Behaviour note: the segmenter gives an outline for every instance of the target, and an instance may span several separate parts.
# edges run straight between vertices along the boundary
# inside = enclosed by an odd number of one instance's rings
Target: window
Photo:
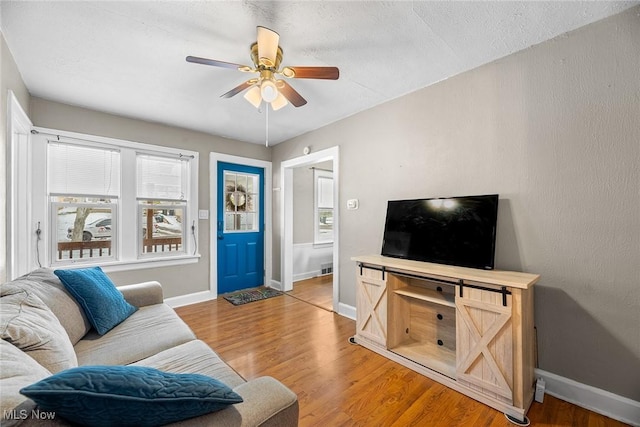
[[[198,153],[171,148],[64,132],[59,135],[43,132],[32,137],[33,159],[31,166],[32,186],[32,219],[42,233],[35,233],[32,266],[60,266],[73,264],[111,266],[117,269],[127,269],[126,265],[153,262],[156,266],[196,261],[196,240]]]
[[[120,190],[120,152],[112,149],[74,145],[69,143],[49,142],[47,148],[48,193],[51,219],[52,264],[99,258],[103,259],[117,259],[117,222],[115,221]]]
[[[314,244],[321,244],[333,242],[333,172],[319,169],[314,169]]]
[[[226,232],[233,231],[241,232],[252,231],[257,231],[259,228],[258,208],[259,204],[259,195],[258,190],[259,176],[253,174],[225,171],[225,206],[224,229]]]
[[[139,254],[143,256],[164,254],[173,255],[177,253],[184,253],[184,231],[183,222],[186,217],[188,172],[188,162],[181,158],[168,158],[142,154],[137,154],[137,191],[139,227]]]

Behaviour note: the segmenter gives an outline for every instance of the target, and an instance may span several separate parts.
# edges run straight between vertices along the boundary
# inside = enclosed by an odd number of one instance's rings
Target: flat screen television
[[[494,263],[498,201],[498,194],[490,195],[389,201],[383,238],[382,255],[392,257],[467,267],[482,269],[494,269]]]

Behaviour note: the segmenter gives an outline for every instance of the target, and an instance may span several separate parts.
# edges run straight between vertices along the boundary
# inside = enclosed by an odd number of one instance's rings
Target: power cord
[[[39,267],[42,268],[42,263],[41,265],[40,258],[39,243],[42,239],[41,240],[41,235],[42,231],[40,226],[40,222],[38,222],[36,231],[35,232],[37,237],[36,244],[36,248],[37,262]]]
[[[191,227],[191,231],[194,241],[194,250],[193,255],[195,255],[197,254],[198,244],[195,232],[195,222],[194,220]]]

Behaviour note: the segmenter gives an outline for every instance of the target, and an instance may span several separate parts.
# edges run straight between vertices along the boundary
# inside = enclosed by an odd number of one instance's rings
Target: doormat
[[[284,294],[282,292],[271,288],[261,287],[259,288],[238,292],[222,297],[234,305],[240,305],[252,302],[267,299]]]

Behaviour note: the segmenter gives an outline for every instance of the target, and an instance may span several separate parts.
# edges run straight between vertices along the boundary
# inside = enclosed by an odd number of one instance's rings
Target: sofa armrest
[[[244,401],[238,404],[232,405],[222,410],[194,418],[171,424],[171,426],[193,427],[207,426],[259,427],[294,427],[298,425],[299,407],[296,394],[278,381],[271,377],[259,377],[235,387],[233,390],[241,396]]]
[[[120,286],[116,289],[120,290],[126,300],[131,304],[137,307],[150,306],[148,305],[160,304],[164,302],[162,287],[158,281],[150,281],[149,282]]]

